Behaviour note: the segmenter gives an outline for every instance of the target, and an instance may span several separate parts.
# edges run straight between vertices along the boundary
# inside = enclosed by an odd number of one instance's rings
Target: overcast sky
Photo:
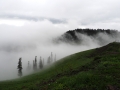
[[[97,40],[93,40],[89,37],[83,35],[82,37],[86,40],[85,41],[83,45],[73,46],[75,45],[69,45],[64,43],[57,45],[51,43],[52,38],[54,38],[61,35],[66,32],[66,31],[71,30],[78,28],[92,28],[115,29],[120,30],[120,0],[0,0],[0,80],[7,79],[12,77],[17,76],[17,65],[19,57],[22,57],[24,71],[25,69],[28,61],[32,62],[33,61],[35,56],[38,56],[38,61],[40,56],[42,56],[46,62],[48,57],[51,52],[52,52],[57,55],[57,59],[59,59],[68,55],[85,50],[97,47],[99,47]],[[105,35],[98,35],[101,37],[105,36],[105,40],[110,42],[115,40]],[[6,63],[9,64],[6,68]],[[15,73],[14,76],[11,70]]]
[[[0,26],[4,24],[9,25],[19,26],[23,26],[31,22],[38,22],[38,23],[42,22],[43,25],[43,22],[45,27],[47,24],[47,23],[43,21],[46,21],[50,23],[55,27],[64,27],[65,30],[69,29],[82,28],[101,28],[120,29],[120,24],[119,26],[120,20],[120,0],[0,0]]]

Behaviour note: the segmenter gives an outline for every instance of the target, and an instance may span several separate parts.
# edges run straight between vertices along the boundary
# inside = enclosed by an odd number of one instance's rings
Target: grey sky
[[[1,0],[0,3],[0,19],[17,19],[39,21],[37,22],[42,21],[46,19],[53,23],[53,24],[57,24],[64,23],[68,22],[68,27],[69,25],[69,21],[74,20],[77,24],[76,23],[76,28],[83,27],[89,28],[87,27],[94,28],[106,28],[119,29],[120,27],[118,24],[120,23],[120,10],[119,12],[120,5],[120,1],[118,0]],[[107,25],[108,27],[105,26]]]

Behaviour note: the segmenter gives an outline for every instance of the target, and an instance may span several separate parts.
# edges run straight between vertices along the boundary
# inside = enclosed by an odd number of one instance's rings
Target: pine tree
[[[19,58],[18,67],[17,66],[18,72],[18,76],[20,76],[21,78],[22,74],[22,68],[23,70],[22,65],[22,61],[21,63],[22,58]]]
[[[35,68],[34,66],[35,70],[37,70],[37,56],[35,56],[35,66],[34,64]]]
[[[40,56],[39,68],[42,69],[43,67],[43,63],[41,58]]]

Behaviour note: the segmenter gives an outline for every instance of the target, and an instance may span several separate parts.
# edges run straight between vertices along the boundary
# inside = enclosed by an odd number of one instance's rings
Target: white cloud
[[[71,20],[75,20],[81,27],[86,27],[90,25],[93,25],[93,26],[91,27],[96,28],[94,26],[95,22],[96,23],[107,23],[105,24],[108,25],[108,24],[114,22],[112,21],[119,23],[118,21],[120,17],[120,13],[119,9],[120,7],[119,5],[120,1],[118,0],[99,0],[101,1],[95,0],[58,0],[1,0],[0,3],[0,18],[3,19],[13,19],[17,17],[18,19],[33,20],[40,21],[46,19],[47,19],[54,23],[54,24],[59,23],[64,23]],[[112,28],[119,29],[120,27],[117,27],[117,28],[113,26]],[[101,28],[98,24],[97,27]],[[85,25],[80,25],[80,24],[84,24]],[[108,23],[105,22],[108,21],[110,22],[106,22]],[[78,28],[77,26],[76,28]]]
[[[3,24],[16,26],[23,26],[25,24],[25,20],[19,20],[7,19],[0,19],[0,24]]]

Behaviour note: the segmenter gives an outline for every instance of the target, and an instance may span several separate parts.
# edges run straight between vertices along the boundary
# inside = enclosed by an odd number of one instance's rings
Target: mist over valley
[[[57,30],[44,30],[40,31],[39,29],[31,29],[30,27],[28,31],[27,28],[28,27],[22,27],[20,31],[17,27],[12,28],[10,28],[14,30],[5,30],[1,30],[0,37],[1,35],[0,42],[0,80],[7,80],[11,79],[18,78],[17,72],[18,73],[17,67],[18,65],[18,61],[20,57],[22,58],[23,76],[24,76],[32,72],[33,72],[33,60],[35,60],[35,56],[37,56],[37,65],[39,62],[41,56],[43,60],[44,58],[44,65],[47,66],[47,62],[48,58],[51,54],[52,51],[53,57],[54,59],[56,54],[56,59],[58,60],[66,56],[82,51],[90,49],[99,47],[107,44],[114,41],[118,41],[120,38],[119,32],[114,30],[110,30],[109,32],[111,33],[107,33],[106,31],[102,32],[104,31],[93,30],[94,34],[94,35],[89,32],[92,29],[86,30],[88,29],[82,29],[83,33],[79,32],[78,33],[78,29],[76,30],[66,31],[66,32],[62,30],[58,32],[55,31]],[[27,71],[28,64],[28,60],[31,68],[31,70],[29,71]]]

